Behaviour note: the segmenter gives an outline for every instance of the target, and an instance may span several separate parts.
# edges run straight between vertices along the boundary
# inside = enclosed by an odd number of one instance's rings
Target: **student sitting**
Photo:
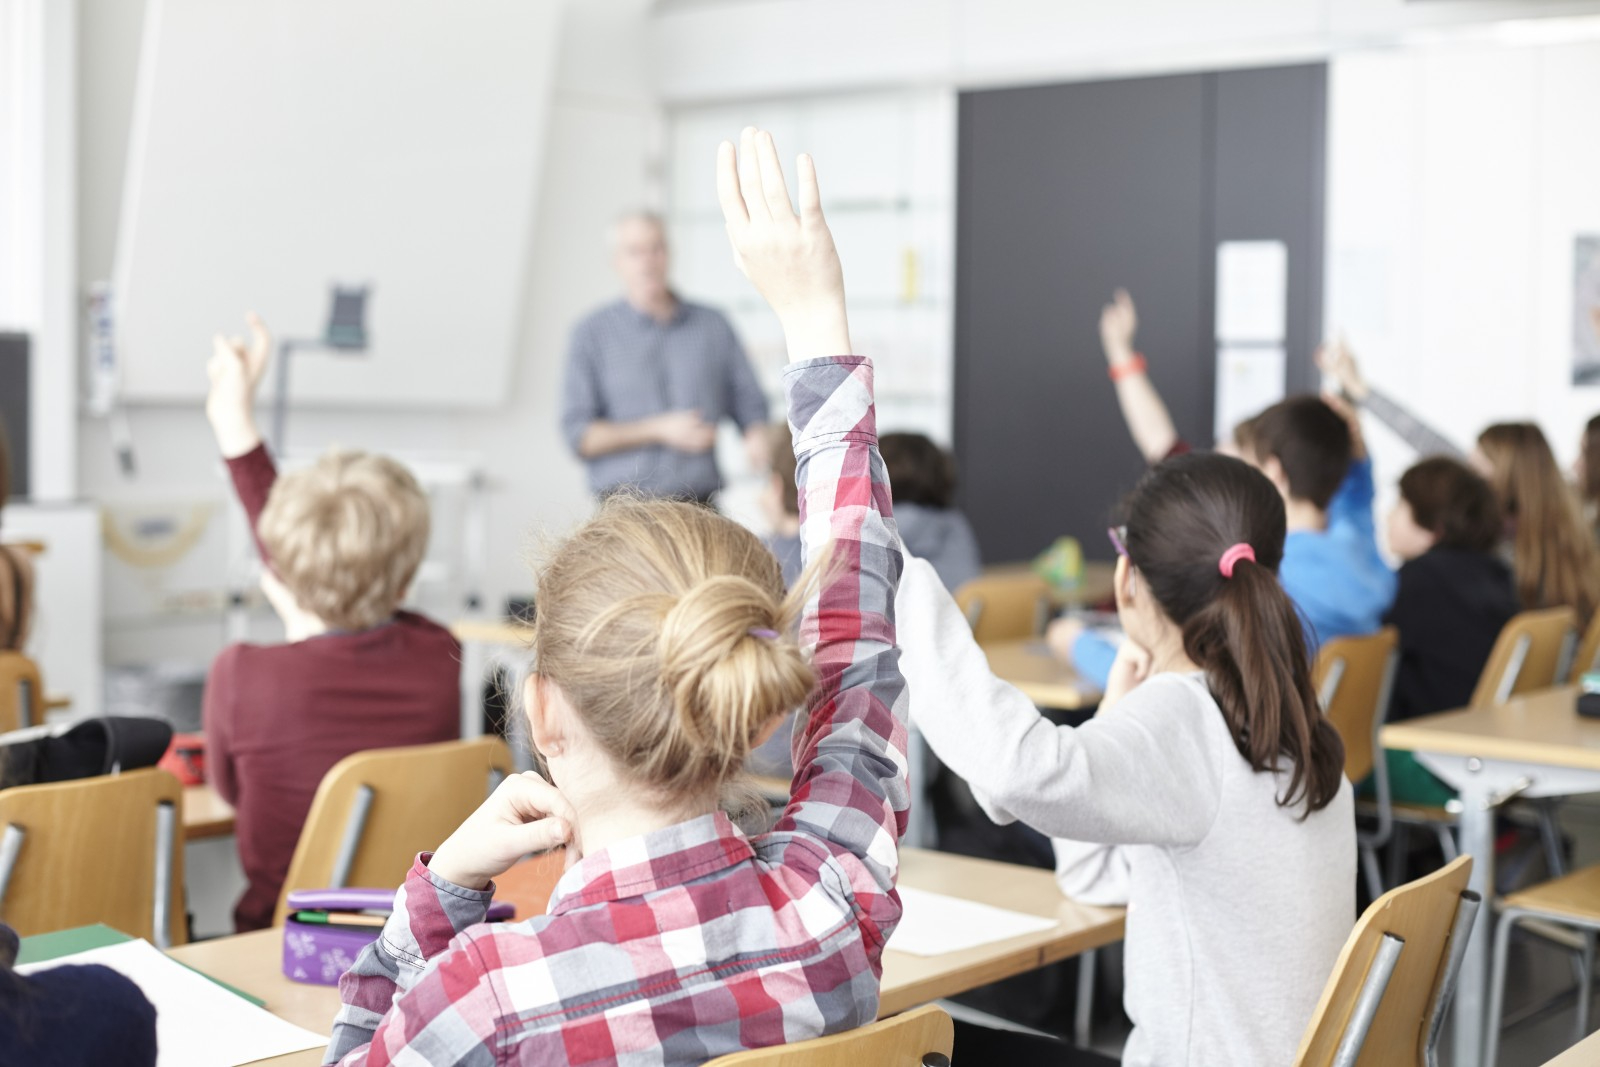
[[[955,471],[952,458],[924,434],[892,433],[880,438],[880,449],[890,479],[894,501],[894,515],[903,544],[910,555],[930,561],[948,590],[953,591],[981,573],[981,559],[976,538],[966,517],[954,507]]]
[[[103,965],[61,965],[24,978],[13,970],[20,942],[14,930],[0,923],[0,1064],[34,1067],[100,1067],[110,1063],[125,1067],[155,1067],[157,1060],[156,1011],[132,980]]]
[[[668,501],[611,500],[559,548],[542,570],[534,674],[524,689],[532,735],[549,768],[550,783],[529,772],[512,778],[432,855],[419,856],[380,938],[343,978],[330,1063],[700,1064],[723,1054],[850,1029],[876,1017],[883,945],[898,922],[897,845],[907,817],[905,686],[897,665],[893,599],[903,561],[875,435],[871,364],[850,352],[841,274],[808,156],[799,161],[801,217],[792,213],[771,136],[748,128],[742,135],[743,189],[731,144],[718,150],[718,189],[740,266],[781,319],[792,364],[786,375],[806,554],[816,579],[785,593],[776,561],[747,530],[707,509]],[[796,772],[791,800],[770,833],[746,838],[717,807],[719,793],[757,740],[801,702],[806,716],[794,739]],[[569,865],[546,914],[515,925],[483,925],[495,878],[526,854],[568,841]]]
[[[212,665],[202,702],[208,775],[219,794],[237,809],[236,837],[248,886],[234,912],[240,932],[269,926],[305,818],[320,780],[339,759],[361,750],[450,740],[460,735],[459,646],[444,627],[399,607],[426,550],[429,526],[428,501],[410,473],[392,459],[352,452],[331,452],[311,467],[279,478],[254,422],[252,404],[272,346],[261,320],[250,317],[251,344],[215,338],[207,414],[263,558],[262,588],[286,627],[287,644],[232,644]]]
[[[1501,526],[1495,496],[1487,483],[1463,463],[1447,457],[1430,457],[1411,467],[1399,481],[1400,498],[1389,516],[1388,539],[1391,550],[1402,560],[1395,599],[1384,621],[1398,628],[1400,657],[1387,719],[1398,721],[1467,705],[1501,629],[1520,609],[1510,569],[1496,553]],[[1419,764],[1409,751],[1390,750],[1387,754],[1392,797],[1410,803],[1440,806],[1456,794]]]
[[[20,547],[0,544],[0,651],[21,651],[26,643],[32,615],[34,576],[32,557],[28,551]],[[10,473],[8,445],[4,425],[0,422],[0,510],[10,498]]]
[[[1343,744],[1318,707],[1299,616],[1277,579],[1286,548],[1285,511],[1272,483],[1240,460],[1192,453],[1156,465],[1128,500],[1115,581],[1119,615],[1127,634],[1097,716],[1079,729],[1053,726],[1020,691],[994,677],[959,610],[922,563],[909,562],[896,607],[915,720],[937,756],[965,779],[996,822],[1019,820],[1058,839],[1058,878],[1065,893],[1085,903],[1128,903],[1125,1007],[1135,1026],[1121,1061],[1129,1067],[1183,1063],[1277,1067],[1290,1062],[1354,918],[1355,836],[1351,790],[1343,776]]]

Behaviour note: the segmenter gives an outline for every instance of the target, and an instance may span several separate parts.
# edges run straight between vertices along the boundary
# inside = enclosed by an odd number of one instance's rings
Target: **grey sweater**
[[[1330,805],[1302,820],[1303,805],[1287,810],[1275,802],[1286,776],[1254,772],[1237,751],[1201,677],[1172,674],[1157,675],[1078,730],[1053,726],[1018,690],[992,676],[965,620],[926,563],[908,559],[896,606],[902,670],[910,687],[912,720],[940,758],[968,782],[985,810],[1000,823],[1020,820],[1057,839],[1058,878],[1065,893],[1085,903],[1127,903],[1125,1007],[1135,1027],[1124,1052],[1124,1067],[1278,1067],[1290,1063],[1354,919],[1355,839],[1351,790],[1347,782]]]

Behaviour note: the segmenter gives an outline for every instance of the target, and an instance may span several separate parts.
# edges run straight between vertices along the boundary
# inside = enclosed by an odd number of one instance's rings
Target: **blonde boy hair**
[[[345,450],[327,454],[311,467],[282,475],[274,485],[259,521],[258,533],[275,571],[300,605],[335,630],[359,630],[374,627],[391,617],[401,602],[426,552],[430,525],[428,500],[412,474],[395,459]]]
[[[804,703],[815,685],[815,674],[791,633],[812,582],[803,581],[786,594],[778,561],[750,531],[702,506],[624,496],[611,497],[595,516],[559,545],[540,573],[533,659],[542,677],[558,686],[590,733],[623,773],[648,789],[673,797],[697,796],[724,786],[740,772],[753,743],[765,726]]]

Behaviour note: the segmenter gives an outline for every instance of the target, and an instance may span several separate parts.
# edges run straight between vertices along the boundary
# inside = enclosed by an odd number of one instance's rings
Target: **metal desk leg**
[[[1494,866],[1494,826],[1496,810],[1489,805],[1494,792],[1492,782],[1470,778],[1461,784],[1460,846],[1462,851],[1474,860],[1468,888],[1479,893],[1486,904],[1479,908],[1462,963],[1454,1003],[1452,1059],[1455,1067],[1482,1067],[1482,1058],[1492,933],[1490,918],[1493,909],[1486,903],[1493,900]]]

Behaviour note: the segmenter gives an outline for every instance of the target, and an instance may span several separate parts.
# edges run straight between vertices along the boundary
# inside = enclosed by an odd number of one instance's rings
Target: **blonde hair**
[[[1540,427],[1530,423],[1502,423],[1489,426],[1477,442],[1492,468],[1490,480],[1506,519],[1515,527],[1512,540],[1513,564],[1520,598],[1525,608],[1571,606],[1577,614],[1581,628],[1600,604],[1600,557],[1577,495],[1566,482]]]
[[[778,561],[748,530],[706,508],[686,503],[616,496],[557,548],[538,576],[538,611],[532,650],[539,674],[559,687],[592,736],[622,772],[645,787],[673,797],[695,796],[722,787],[739,773],[761,729],[807,700],[816,676],[791,632],[802,611],[809,581],[786,594]]]
[[[411,473],[394,459],[358,452],[331,452],[309,468],[284,474],[274,485],[259,521],[258,533],[278,575],[303,609],[314,614],[334,630],[361,630],[388,620],[400,604],[426,552],[430,524],[427,498]]]

